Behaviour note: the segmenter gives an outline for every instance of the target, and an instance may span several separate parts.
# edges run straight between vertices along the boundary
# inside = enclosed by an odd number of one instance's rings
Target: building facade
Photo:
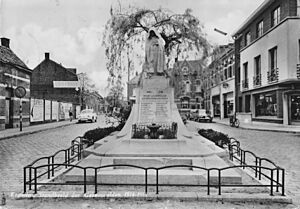
[[[213,51],[212,56],[212,61],[206,69],[203,75],[204,91],[206,92],[204,97],[205,101],[205,109],[211,112],[211,115],[214,117],[227,118],[234,113],[235,109],[235,75],[234,68],[235,70],[234,53],[234,45],[232,44],[225,45],[219,46]]]
[[[237,83],[241,92],[237,94],[239,106],[238,111],[250,114],[253,121],[258,121],[273,122],[287,124],[300,124],[300,26],[300,0],[266,0],[243,24],[234,34],[236,50],[239,55],[239,68],[236,68],[238,76]]]
[[[190,112],[191,109],[204,109],[204,103],[203,78],[202,74],[204,73],[204,69],[203,64],[200,60],[184,60],[182,61],[176,61],[174,65],[172,70],[170,70],[170,74],[173,81],[174,89],[174,94],[175,102],[177,106],[180,113],[183,114]]]
[[[19,127],[20,123],[20,104],[22,104],[22,126],[29,126],[30,104],[30,77],[32,72],[24,63],[21,59],[17,57],[15,53],[10,49],[10,40],[6,38],[1,38],[0,55],[0,130],[8,128]],[[18,87],[23,87],[26,91],[25,96],[21,99],[17,97],[15,90]]]
[[[66,68],[50,59],[50,54],[45,52],[45,58],[38,66],[34,68],[32,74],[30,87],[31,91],[31,118],[32,118],[31,122],[43,122],[68,119],[70,110],[76,118],[80,110],[80,91],[73,86],[68,87],[69,83],[78,84],[78,78],[76,73],[76,69],[72,68]],[[66,82],[65,86],[55,86],[54,83],[57,82]],[[36,112],[34,115],[34,111]]]

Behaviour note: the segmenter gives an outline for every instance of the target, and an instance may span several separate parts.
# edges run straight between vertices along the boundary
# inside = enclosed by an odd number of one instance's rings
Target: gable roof
[[[26,70],[30,70],[31,71],[24,63],[10,48],[3,46],[0,45],[0,62],[5,63],[11,64],[15,66]]]
[[[198,70],[199,66],[200,68],[203,67],[203,62],[199,60],[184,60],[182,61],[177,61],[177,65],[175,65],[179,68],[181,68],[184,64],[188,65],[191,70]]]

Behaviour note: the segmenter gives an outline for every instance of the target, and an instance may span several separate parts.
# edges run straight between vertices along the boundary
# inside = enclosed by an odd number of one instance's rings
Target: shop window
[[[271,27],[273,27],[277,25],[280,21],[280,7],[277,7],[276,9],[272,11],[271,16]]]
[[[300,95],[294,95],[296,96],[291,96],[291,117],[293,121],[299,121],[300,123]]]
[[[271,92],[259,94],[255,96],[255,115],[258,116],[277,116],[277,104],[276,91],[272,92]]]

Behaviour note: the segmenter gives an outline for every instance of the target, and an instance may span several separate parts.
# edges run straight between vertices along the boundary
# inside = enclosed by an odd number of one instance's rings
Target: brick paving
[[[198,128],[211,129],[222,132],[230,136],[235,138],[241,142],[241,147],[244,149],[249,150],[261,157],[265,157],[271,160],[278,165],[286,169],[286,187],[287,193],[293,200],[297,205],[300,205],[300,161],[299,163],[300,155],[300,133],[288,133],[269,131],[249,130],[231,127],[227,125],[216,123],[198,123],[189,121],[187,126],[191,130],[196,131]]]
[[[54,128],[57,126],[63,125],[58,123],[54,124],[49,124],[33,127],[28,127],[27,130],[30,128],[36,130],[45,128],[47,130],[36,133],[4,139],[0,140],[0,192],[21,192],[23,188],[23,167],[39,157],[51,155],[61,149],[65,149],[71,145],[71,140],[78,136],[82,136],[86,131],[104,125],[104,117],[96,123],[92,123],[80,124],[72,123],[72,125]],[[7,135],[12,133],[12,130],[0,132]],[[62,123],[69,123],[67,121]]]

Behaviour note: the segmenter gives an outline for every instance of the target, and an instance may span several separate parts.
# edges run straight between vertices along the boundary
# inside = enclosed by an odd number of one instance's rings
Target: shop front
[[[271,118],[272,117],[277,118],[278,112],[277,100],[277,96],[276,91],[272,91],[268,92],[257,94],[254,96],[255,100],[255,117],[267,117]]]
[[[225,94],[224,95],[224,118],[227,118],[234,113],[234,101],[233,92]]]
[[[217,96],[213,96],[212,99],[213,113],[213,117],[219,117],[221,116],[220,105],[220,97],[218,94]]]
[[[296,94],[298,95],[291,95],[290,99],[291,103],[291,122],[294,123],[300,123],[300,94]]]

